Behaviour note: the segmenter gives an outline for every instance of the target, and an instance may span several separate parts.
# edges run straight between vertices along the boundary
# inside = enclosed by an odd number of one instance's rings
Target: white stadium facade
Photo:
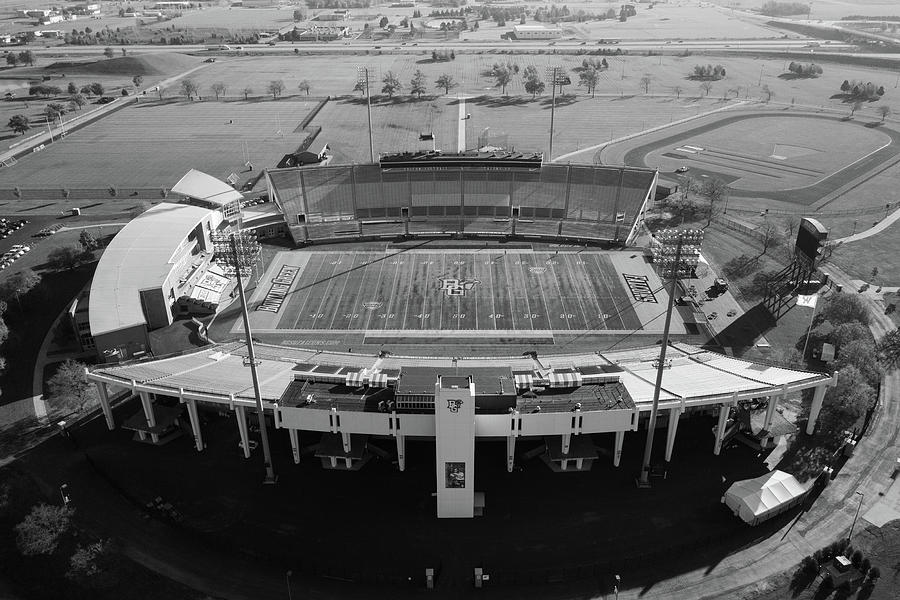
[[[407,155],[375,165],[268,170],[269,211],[250,220],[241,210],[241,195],[212,177],[192,171],[176,187],[186,202],[159,204],[121,230],[99,263],[90,294],[90,325],[103,363],[88,370],[87,378],[96,384],[108,427],[115,428],[114,403],[139,398],[141,407],[118,423],[147,443],[163,443],[185,428],[192,433],[197,451],[204,450],[201,410],[233,410],[247,459],[251,450],[247,414],[261,401],[266,421],[289,435],[294,461],[299,463],[304,432],[320,437],[316,453],[325,469],[361,469],[370,457],[369,439],[392,439],[399,469],[404,470],[407,439],[434,440],[436,451],[435,478],[438,517],[473,517],[485,500],[474,488],[475,454],[479,441],[506,440],[506,469],[513,470],[518,442],[542,439],[547,466],[556,471],[588,470],[599,455],[590,434],[614,433],[613,464],[619,466],[625,432],[646,428],[652,405],[660,350],[659,344],[637,349],[541,355],[453,357],[327,352],[255,343],[259,399],[254,392],[248,348],[244,342],[215,343],[170,357],[152,357],[146,343],[148,332],[178,318],[179,297],[194,294],[207,274],[218,275],[209,247],[211,234],[251,227],[281,227],[297,244],[402,237],[509,237],[544,241],[567,240],[622,247],[633,243],[656,185],[657,171],[584,165],[542,165],[540,156],[469,154],[440,159]],[[666,427],[665,461],[671,460],[680,417],[698,412],[713,413],[717,419],[712,450],[716,455],[736,428],[731,410],[744,400],[769,399],[763,431],[772,426],[780,398],[812,388],[808,432],[813,430],[831,376],[745,361],[682,343],[671,343],[663,369],[657,426]],[[214,309],[230,304],[219,289]]]

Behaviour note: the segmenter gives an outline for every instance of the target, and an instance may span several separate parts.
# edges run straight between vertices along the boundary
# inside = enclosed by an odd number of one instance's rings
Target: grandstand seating
[[[268,170],[269,193],[282,210],[295,242],[304,243],[361,237],[456,235],[515,235],[551,238],[580,238],[597,242],[627,243],[636,223],[641,219],[656,182],[656,172],[651,170],[587,165],[498,166],[486,160],[483,166],[437,166],[430,164],[414,167],[384,164],[334,166]]]

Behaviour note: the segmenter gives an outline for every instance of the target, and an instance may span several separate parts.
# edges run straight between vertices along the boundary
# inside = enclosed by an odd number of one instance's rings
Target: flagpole
[[[816,302],[813,308],[812,314],[805,341],[802,354],[801,355],[801,360],[805,360],[806,352],[813,322],[816,312],[818,304],[818,297],[816,297]]]

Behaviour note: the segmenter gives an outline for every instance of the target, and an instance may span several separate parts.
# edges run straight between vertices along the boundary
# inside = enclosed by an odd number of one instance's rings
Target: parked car
[[[687,166],[683,165],[675,169],[676,174],[677,173],[685,173],[687,172],[691,169]]]

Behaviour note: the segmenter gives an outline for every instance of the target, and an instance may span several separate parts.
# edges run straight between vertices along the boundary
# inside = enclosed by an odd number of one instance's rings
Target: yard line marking
[[[305,314],[306,306],[312,294],[313,287],[315,286],[315,282],[322,280],[320,276],[325,264],[325,259],[324,257],[317,270],[312,283],[305,285],[303,291],[307,294],[303,301],[294,323],[294,329],[297,329],[297,327],[303,314]]]
[[[334,306],[334,312],[330,323],[328,329],[335,330],[334,321],[340,311],[341,306],[341,302],[346,292],[347,283],[350,279],[349,272],[351,271],[346,271],[343,276],[344,278],[344,284],[342,287],[341,293]],[[337,262],[343,262],[343,253],[338,254]],[[352,257],[351,260],[351,268],[352,264]]]
[[[380,266],[377,280],[376,280],[374,288],[374,294],[380,289],[381,280],[383,273],[384,267],[386,260],[379,260]],[[370,329],[371,321],[378,312],[374,310],[369,312],[369,315],[365,325],[365,331],[368,331]],[[377,298],[372,298],[372,300],[376,301],[380,300]]]
[[[384,314],[385,314],[384,323],[382,329],[387,329],[390,314],[397,314],[391,312],[394,308],[397,298],[397,288],[401,269],[400,258],[394,258],[397,262],[393,280],[390,287],[390,298],[387,304],[387,308]]]
[[[594,288],[590,283],[590,275],[587,270],[586,265],[586,261],[582,258],[570,255],[576,263],[576,270],[580,270],[581,274],[576,274],[576,279],[583,282],[588,286],[591,298],[596,308],[597,321],[598,326],[593,329],[608,329],[603,315],[605,311]],[[591,327],[590,323],[586,323],[587,327]]]
[[[577,286],[573,286],[573,292],[574,292],[584,319],[584,328],[590,328],[591,326],[589,320],[582,301],[582,296]],[[561,260],[561,264],[565,266],[569,278],[574,282],[575,278],[567,261],[564,257]]]
[[[364,266],[363,270],[358,282],[356,293],[352,299],[351,314],[358,314],[362,315],[362,311],[359,311],[358,304],[370,263],[366,257],[362,258]],[[352,268],[356,269],[356,264],[355,262],[358,255],[351,254],[351,262]],[[348,319],[347,329],[349,330],[353,324],[353,318]]]
[[[425,329],[425,318],[428,295],[429,287],[428,287],[430,266],[431,260],[427,260],[425,264],[425,278],[423,283],[422,304],[420,322],[420,328]]]
[[[409,308],[409,300],[412,295],[412,291],[414,279],[415,278],[416,266],[414,259],[411,259],[412,265],[409,271],[409,284],[407,287],[406,300],[404,304],[404,311],[403,316],[400,322],[402,322],[404,329]]]
[[[338,266],[337,264],[333,264],[331,272],[327,278],[328,282],[322,295],[317,308],[314,313],[313,323],[317,325],[318,315],[323,312],[323,307],[329,296],[329,291],[334,282],[334,274]],[[338,261],[330,261],[334,263]]]
[[[492,267],[493,265],[493,261],[490,255],[488,257],[489,262],[487,270],[488,276],[490,280],[490,295],[491,299],[492,313],[494,316],[494,318],[490,320],[493,321],[493,327],[496,331],[497,327],[496,308],[495,304],[494,283],[493,271]]]
[[[458,121],[457,144],[457,152],[464,152],[466,148],[466,128],[465,97],[461,98],[458,97],[459,117]]]
[[[614,316],[619,319],[623,329],[627,328],[626,327],[622,313],[624,309],[617,307],[615,303],[615,297],[607,281],[606,274],[603,268],[603,264],[600,260],[600,254],[594,256],[600,275],[599,279],[603,284],[608,293],[608,297],[612,306],[615,309]],[[625,300],[630,307],[631,300],[626,297]],[[618,277],[618,273],[614,267],[614,273],[615,271]]]
[[[438,330],[443,330],[443,308],[444,296],[440,294],[438,307],[439,307],[438,313],[439,315]],[[445,259],[446,255],[445,253],[441,253],[441,268],[440,272],[442,277],[446,270]]]

